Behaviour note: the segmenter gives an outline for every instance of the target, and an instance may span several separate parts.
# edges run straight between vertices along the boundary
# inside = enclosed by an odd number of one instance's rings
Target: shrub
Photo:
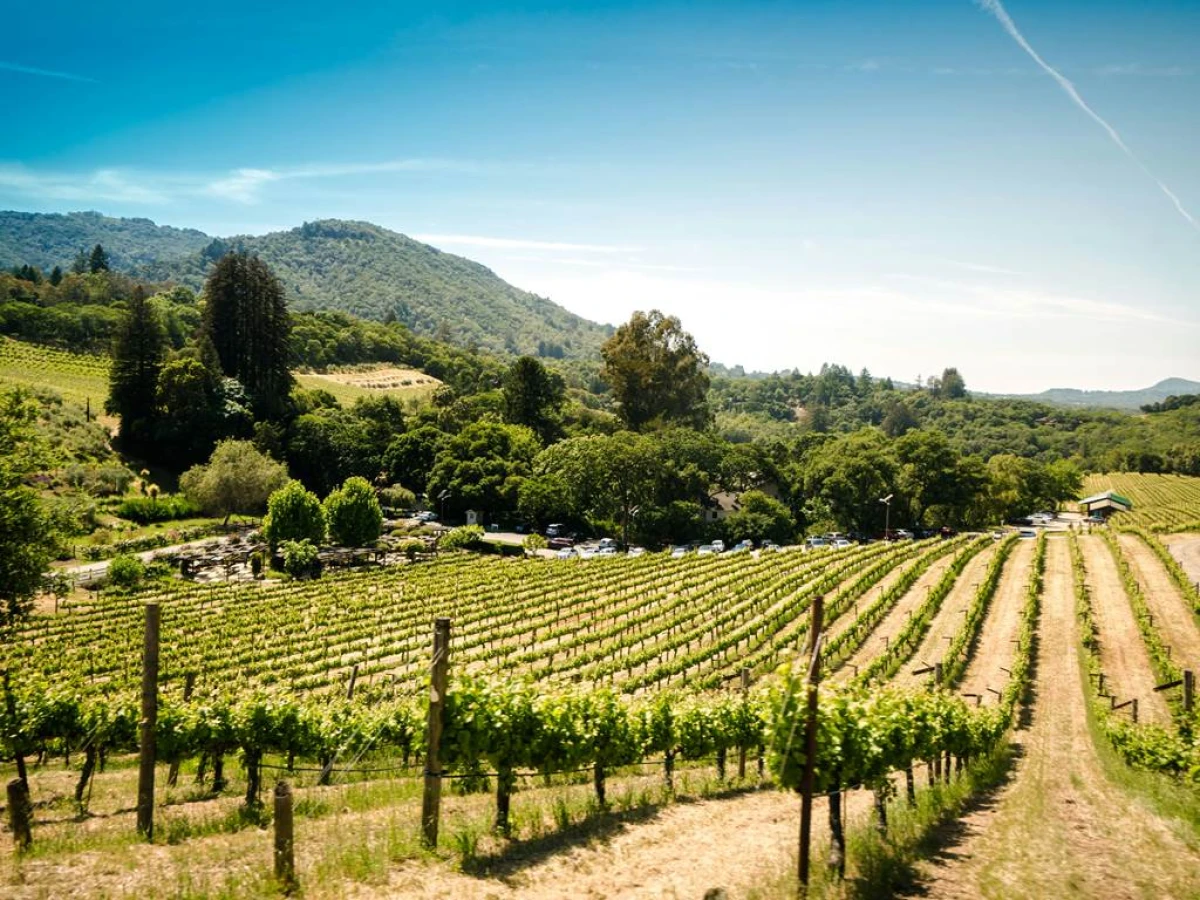
[[[156,496],[152,494],[148,496],[135,496],[124,499],[116,509],[116,516],[143,524],[193,517],[201,512],[199,507],[185,496],[168,494]]]
[[[448,550],[467,549],[481,542],[485,533],[483,527],[478,525],[467,525],[452,529],[439,540],[439,549]]]
[[[414,493],[401,485],[394,484],[379,491],[379,499],[382,506],[390,511],[407,510],[415,506],[416,502],[416,497]]]
[[[291,481],[285,486],[271,494],[268,504],[268,512],[263,525],[263,537],[273,549],[288,541],[308,541],[317,546],[325,539],[326,527],[325,512],[318,498],[298,481]]]
[[[407,557],[409,561],[413,561],[418,554],[426,552],[427,546],[424,541],[417,539],[407,539],[396,545],[395,551],[401,553]]]
[[[146,576],[146,567],[139,558],[133,555],[124,554],[114,557],[110,562],[108,568],[108,582],[117,588],[130,589],[137,587]]]
[[[330,493],[323,503],[331,539],[335,542],[344,546],[358,547],[374,545],[381,535],[383,517],[380,505],[371,486],[364,478],[355,476],[347,479],[341,488]]]
[[[524,550],[529,553],[533,553],[540,550],[546,549],[548,545],[547,539],[538,533],[531,533],[525,537],[522,543]]]
[[[318,548],[308,539],[298,541],[292,540],[284,541],[281,546],[284,572],[295,578],[302,578],[317,575],[320,571],[320,564],[318,554]]]

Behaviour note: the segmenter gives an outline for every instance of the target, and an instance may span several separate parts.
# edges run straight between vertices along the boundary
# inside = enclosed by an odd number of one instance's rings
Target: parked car
[[[558,559],[572,559],[574,555],[573,550],[569,547],[565,547],[558,550],[555,554]]]
[[[725,545],[723,541],[719,539],[711,541],[711,545],[716,553],[721,553],[725,552]]]
[[[611,545],[609,546],[602,546],[594,552],[597,557],[615,557],[619,555],[619,551],[615,545]]]
[[[705,544],[698,547],[696,551],[698,555],[713,555],[717,552],[715,548],[712,544]]]
[[[639,557],[645,554],[645,548],[638,546],[629,547],[627,554],[628,557]]]
[[[761,551],[775,551],[780,549],[779,545],[770,540],[763,540],[761,547]]]
[[[852,542],[845,538],[838,538],[832,541],[832,547],[835,549],[844,549],[852,547]]]
[[[545,537],[550,538],[565,536],[567,535],[566,525],[559,523],[547,525],[545,532]]]
[[[427,523],[438,521],[438,515],[431,510],[418,511],[414,517],[418,521]]]
[[[810,549],[828,547],[828,542],[825,537],[814,536],[806,539],[805,546]]]
[[[564,536],[557,536],[549,539],[546,545],[551,549],[571,549],[574,545],[574,539]]]
[[[599,550],[611,549],[616,550],[618,546],[617,542],[614,538],[606,537],[600,540],[597,546]]]
[[[675,546],[670,553],[671,558],[679,559],[683,557],[688,553],[689,549],[687,546]]]
[[[749,539],[744,539],[732,548],[731,552],[743,552],[752,550],[754,546],[753,541]]]

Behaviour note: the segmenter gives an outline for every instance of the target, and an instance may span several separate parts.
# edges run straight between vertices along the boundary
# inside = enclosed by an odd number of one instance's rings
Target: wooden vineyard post
[[[443,725],[443,717],[448,668],[448,657],[451,619],[444,617],[436,619],[434,633],[430,692],[427,725],[427,741],[422,816],[422,836],[425,846],[432,848],[437,846],[440,812],[441,778],[442,774],[439,749]]]
[[[746,772],[746,748],[744,744],[739,746],[738,761],[738,780],[744,780]],[[740,675],[740,686],[742,695],[743,703],[745,703],[750,683],[750,671],[746,668],[742,668]]]
[[[3,673],[3,688],[7,712],[11,721],[15,724],[17,719],[15,700],[11,688],[9,672],[6,668]],[[17,775],[27,798],[29,795],[29,789],[27,771],[25,762],[24,753],[19,751],[14,754]]]
[[[1191,713],[1194,707],[1195,679],[1194,671],[1186,670],[1183,673],[1183,708],[1185,713]]]
[[[823,596],[818,594],[813,599],[808,651],[809,662],[805,730],[805,761],[801,784],[801,812],[798,871],[799,883],[799,896],[806,897],[810,873],[811,827],[817,734],[817,727],[820,637],[823,617]]]
[[[347,688],[346,699],[350,702],[353,698],[358,674],[359,666],[356,662],[353,667]]]
[[[29,849],[32,843],[32,835],[31,826],[32,812],[26,787],[20,778],[15,778],[7,783],[7,803],[9,823],[13,835],[14,845],[19,854]]]
[[[285,781],[278,781],[274,791],[274,875],[284,892],[289,893],[296,889],[297,883],[295,875],[293,797],[290,785]]]
[[[160,607],[157,602],[146,603],[141,710],[141,719],[139,725],[139,769],[137,803],[137,830],[148,842],[153,839],[156,749],[157,696],[159,660]]]

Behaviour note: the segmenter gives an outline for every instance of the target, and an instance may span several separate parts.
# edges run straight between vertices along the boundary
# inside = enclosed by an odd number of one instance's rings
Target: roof
[[[1078,502],[1084,505],[1089,505],[1105,501],[1109,501],[1130,510],[1132,509],[1133,505],[1132,501],[1125,497],[1110,490],[1083,499]]]

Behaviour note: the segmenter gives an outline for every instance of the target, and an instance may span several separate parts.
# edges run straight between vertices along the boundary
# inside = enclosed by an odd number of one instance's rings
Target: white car
[[[805,546],[810,549],[821,548],[828,546],[828,543],[824,537],[808,537],[805,543]]]
[[[715,547],[711,544],[704,544],[697,548],[697,555],[713,555],[717,552]]]
[[[723,541],[719,539],[711,541],[711,545],[716,553],[721,553],[725,552],[725,545]]]
[[[556,558],[561,559],[568,560],[573,558],[574,554],[573,550],[570,548],[562,548],[556,552]]]
[[[639,557],[645,554],[645,548],[638,546],[629,547],[627,554],[628,557]]]
[[[837,538],[832,543],[832,547],[835,549],[843,549],[852,547],[852,542],[843,538]]]
[[[670,556],[674,559],[683,558],[688,552],[688,548],[685,546],[677,546],[672,549]]]
[[[619,555],[618,549],[614,546],[602,546],[595,552],[595,556],[600,557],[615,557]]]

